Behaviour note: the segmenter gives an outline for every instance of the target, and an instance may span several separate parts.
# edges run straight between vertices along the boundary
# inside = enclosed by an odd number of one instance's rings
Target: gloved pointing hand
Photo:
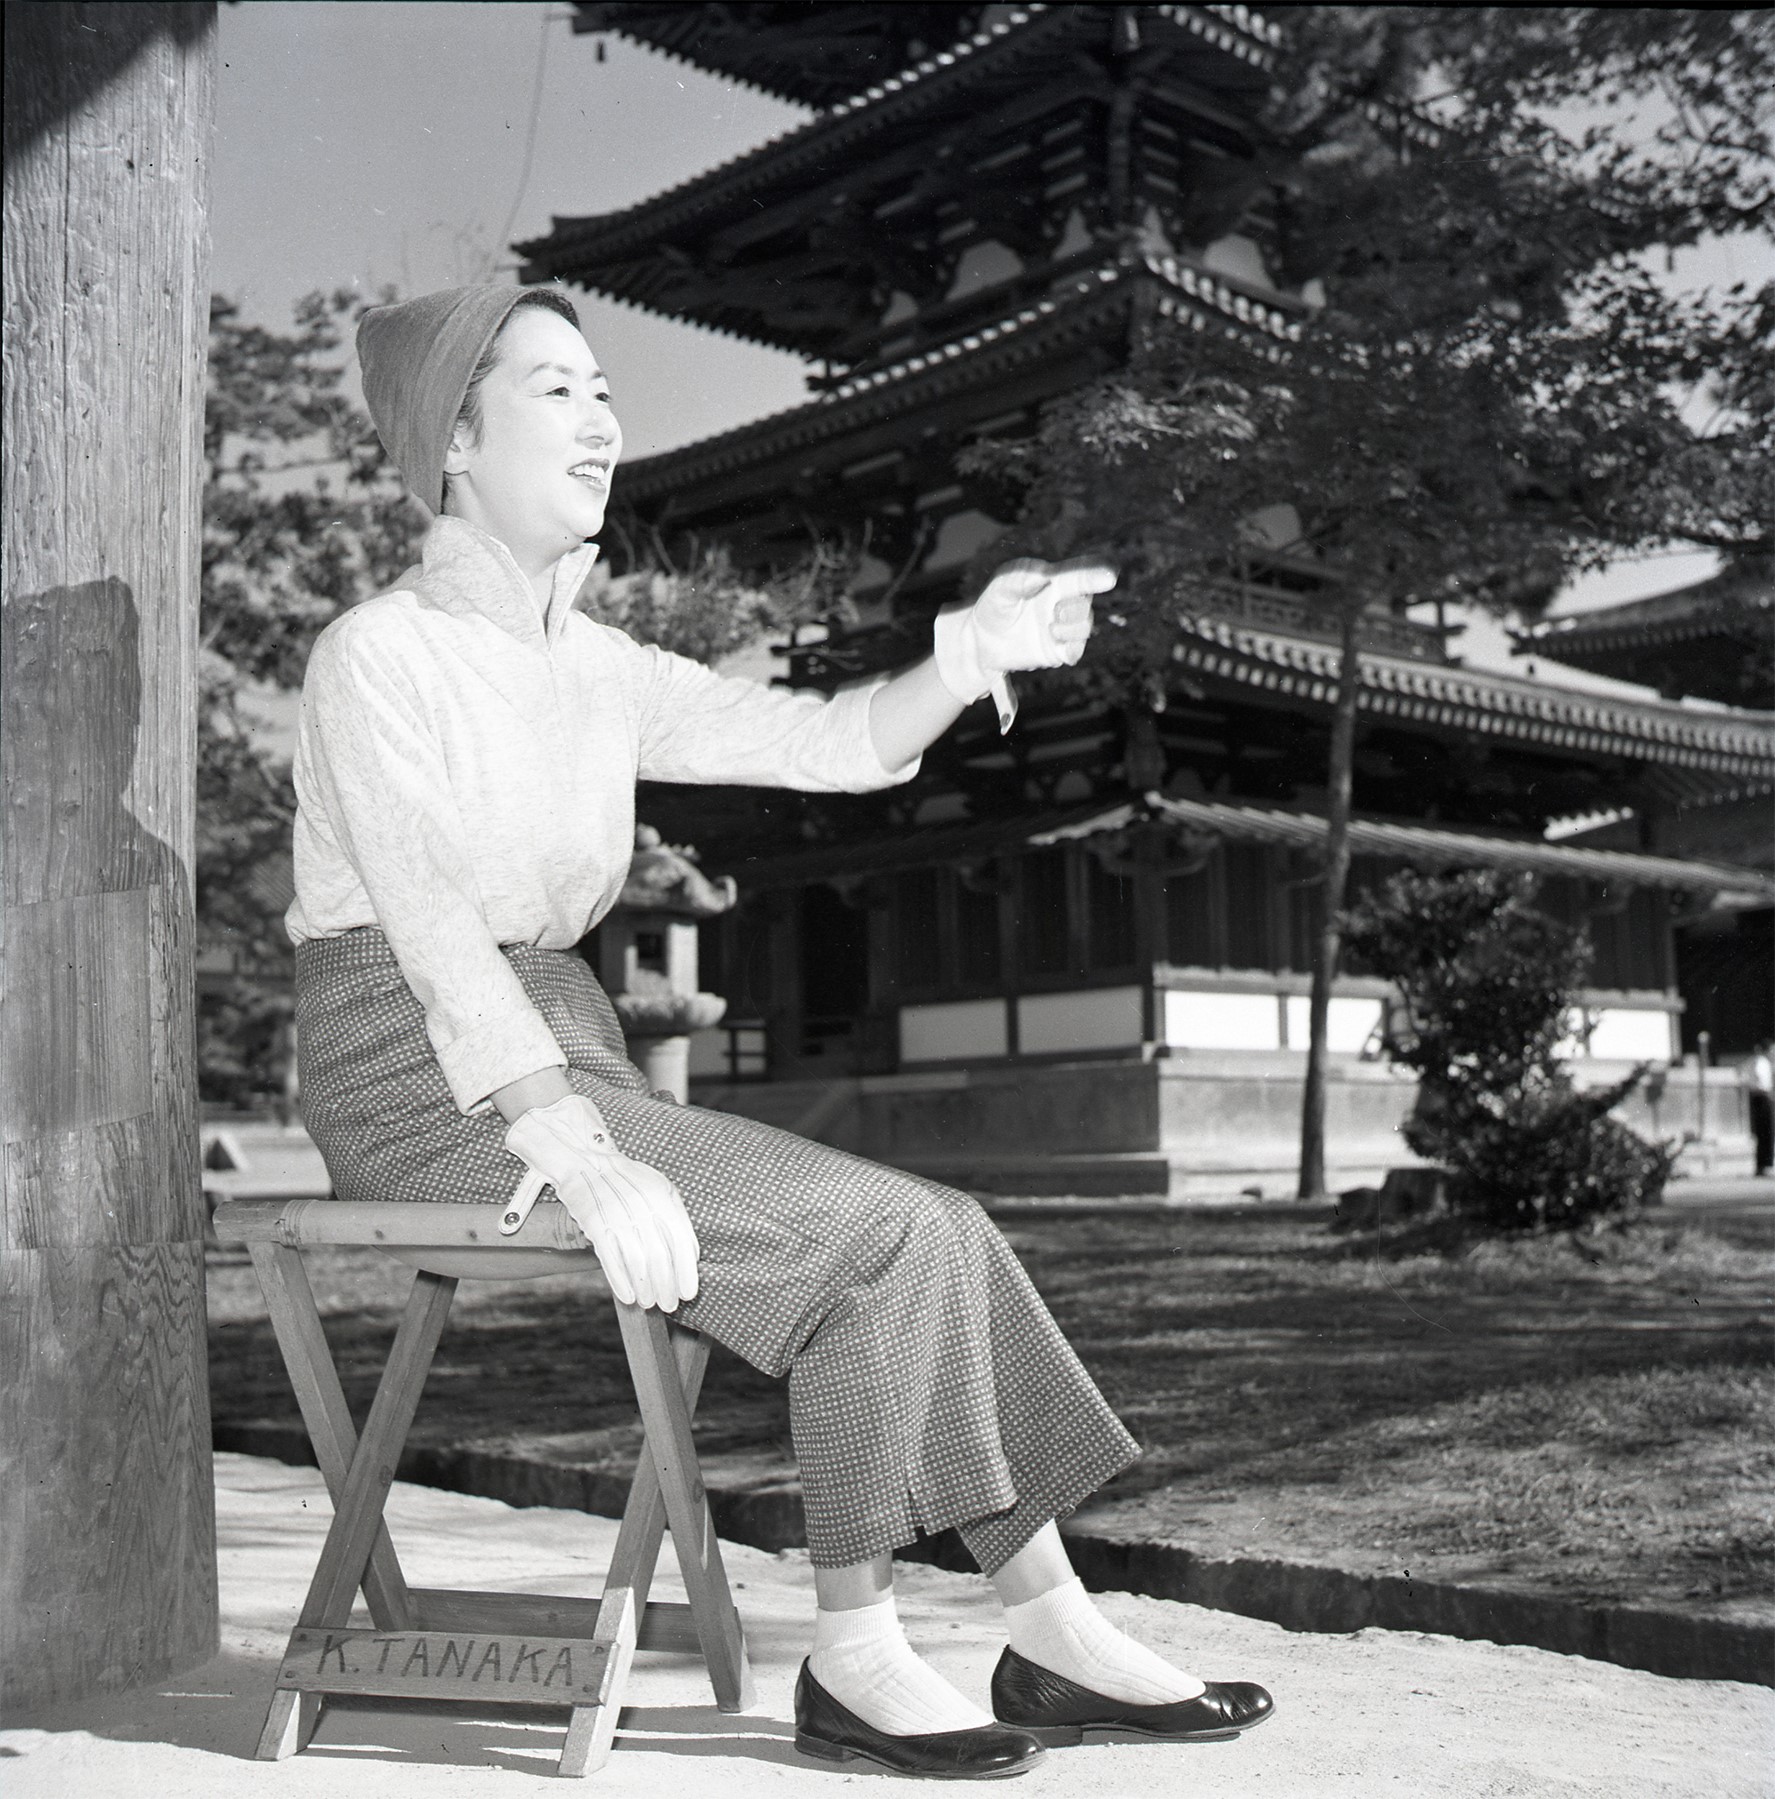
[[[530,1108],[508,1127],[504,1145],[552,1188],[592,1246],[614,1294],[620,1302],[671,1311],[697,1295],[699,1245],[683,1202],[672,1182],[658,1170],[620,1154],[594,1102],[574,1092],[545,1106]]]
[[[1008,730],[1016,712],[1016,699],[1005,676],[1012,671],[1077,664],[1092,629],[1091,597],[1116,585],[1116,572],[1099,560],[1081,559],[1056,564],[1025,558],[1001,566],[974,603],[941,611],[935,623],[935,656],[939,677],[955,699],[967,705],[991,691],[999,711],[1001,733]]]

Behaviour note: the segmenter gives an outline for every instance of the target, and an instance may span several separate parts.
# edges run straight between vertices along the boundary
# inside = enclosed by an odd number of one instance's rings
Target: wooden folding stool
[[[597,1264],[573,1220],[553,1201],[538,1204],[516,1234],[502,1237],[495,1206],[298,1200],[226,1202],[214,1214],[218,1239],[248,1246],[335,1514],[281,1668],[258,1750],[260,1759],[282,1759],[308,1743],[327,1695],[359,1695],[559,1706],[571,1711],[559,1773],[590,1774],[607,1760],[634,1650],[701,1651],[721,1710],[744,1711],[752,1702],[751,1671],[702,1484],[690,1423],[708,1358],[708,1342],[652,1310],[616,1304],[645,1437],[601,1600],[408,1587],[382,1516],[388,1491],[460,1278],[521,1278]],[[361,1437],[357,1436],[326,1341],[300,1251],[318,1244],[371,1245],[416,1267],[414,1283]],[[670,1528],[690,1603],[649,1602],[650,1585],[666,1525]],[[374,1628],[351,1628],[349,1613],[361,1586]]]

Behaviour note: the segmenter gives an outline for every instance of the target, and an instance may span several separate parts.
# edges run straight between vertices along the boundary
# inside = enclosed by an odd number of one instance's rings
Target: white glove
[[[1001,735],[1009,729],[1016,712],[1016,698],[1006,677],[1009,672],[1077,664],[1092,629],[1091,596],[1115,586],[1116,573],[1101,562],[1084,559],[1057,564],[1022,558],[1001,567],[974,603],[940,611],[935,622],[934,646],[938,675],[952,696],[965,706],[991,692],[999,713]]]
[[[683,1203],[673,1183],[660,1171],[620,1154],[594,1102],[575,1092],[546,1106],[530,1108],[507,1128],[504,1145],[531,1169],[518,1193],[535,1192],[546,1181],[592,1245],[617,1300],[670,1312],[697,1295],[699,1244]]]

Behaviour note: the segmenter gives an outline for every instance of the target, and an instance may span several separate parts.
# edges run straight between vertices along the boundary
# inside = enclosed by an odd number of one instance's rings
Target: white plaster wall
[[[1005,1056],[1008,1052],[1006,1005],[1002,999],[981,1000],[901,1007],[899,1016],[901,1062],[916,1062]]]
[[[1587,1053],[1595,1058],[1635,1061],[1670,1062],[1674,1056],[1672,1014],[1662,1010],[1635,1008],[1604,1008],[1597,1013],[1587,1044]]]
[[[1143,989],[1134,986],[1029,996],[1018,999],[1019,1047],[1024,1055],[1135,1046],[1143,1042]]]
[[[1196,992],[1173,989],[1164,994],[1164,1031],[1166,1044],[1174,1048],[1201,1049],[1272,1050],[1280,1048],[1280,1015],[1275,994],[1265,993]]]
[[[1377,1050],[1382,1012],[1381,1001],[1375,998],[1334,996],[1330,999],[1328,1011],[1328,1049],[1334,1053],[1360,1054],[1373,1038]],[[1310,1000],[1306,995],[1290,995],[1287,999],[1287,1048],[1304,1051],[1309,1044]]]

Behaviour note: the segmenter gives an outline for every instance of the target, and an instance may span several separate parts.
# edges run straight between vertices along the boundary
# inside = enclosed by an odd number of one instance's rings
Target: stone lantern
[[[689,1034],[718,1024],[727,1009],[724,997],[698,991],[698,922],[731,909],[738,895],[731,876],[713,882],[696,866],[693,851],[665,846],[652,826],[637,825],[633,860],[619,901],[599,926],[600,978],[619,1015],[632,1054],[654,1090],[668,1092],[682,1104],[687,1098]]]

